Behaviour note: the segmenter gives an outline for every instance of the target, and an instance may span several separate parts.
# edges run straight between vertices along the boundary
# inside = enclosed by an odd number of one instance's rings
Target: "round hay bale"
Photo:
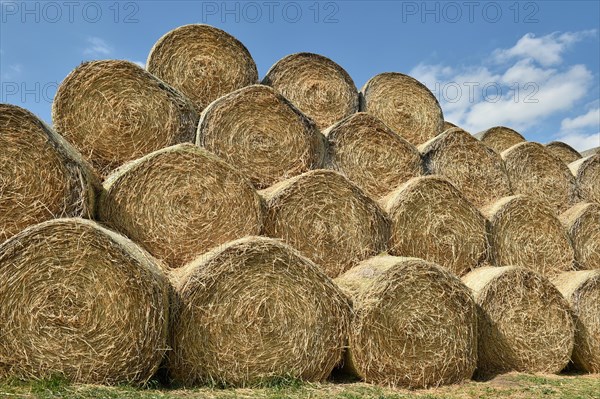
[[[469,289],[455,276],[438,265],[415,258],[404,258],[389,256],[377,256],[364,261],[334,280],[353,300],[354,317],[349,337],[349,345],[344,368],[368,382],[412,388],[424,388],[459,382],[471,378],[476,366],[477,344],[477,314],[475,304]]]
[[[423,168],[420,154],[414,146],[396,134],[377,118],[363,112],[354,114],[335,124],[324,132],[328,140],[328,158],[331,168],[342,173],[373,198],[380,198],[411,178],[423,174]]]
[[[179,384],[211,383],[226,386],[246,386],[264,383],[273,378],[289,377],[312,381],[321,381],[328,377],[335,365],[340,361],[348,334],[351,312],[349,301],[319,267],[290,247],[276,240],[262,237],[247,237],[223,245],[200,257],[176,272],[173,279],[177,298],[172,319],[172,347],[169,358],[170,377]]]
[[[554,141],[546,144],[545,146],[551,154],[560,159],[566,164],[569,164],[583,157],[573,148],[567,144],[563,142],[558,141]]]
[[[258,82],[258,71],[255,63],[246,47],[237,39],[224,31],[205,24],[190,24],[172,30],[161,37],[155,44],[149,54],[146,65],[150,72],[179,90],[193,102],[199,113],[213,101],[222,96],[238,89]]]
[[[378,205],[345,177],[335,171],[317,170],[308,172],[282,182],[260,192],[266,203],[266,212],[263,233],[269,237],[280,238],[291,245],[324,269],[329,277],[334,278],[360,261],[386,250],[389,236],[389,223],[384,213]]]
[[[158,368],[167,346],[168,313],[169,293],[167,280],[156,260],[125,237],[110,231],[91,221],[76,218],[51,220],[28,228],[0,245],[0,319],[2,323],[2,338],[0,342],[0,378],[41,379],[60,375],[74,382],[104,384],[129,383],[143,383],[149,380]]]
[[[600,269],[600,204],[592,203],[579,203],[569,209],[560,215],[560,219],[570,236],[574,251],[577,269]]]
[[[439,176],[425,176],[412,179],[387,196],[382,202],[391,220],[390,254],[399,256],[418,257],[445,267],[458,276],[478,266],[486,258],[487,246],[486,221],[479,211],[460,191],[444,178]]]
[[[232,167],[209,152],[191,144],[181,144],[157,151],[123,166],[108,177],[104,183],[104,191],[99,200],[99,218],[116,230],[123,233],[144,247],[153,255],[165,261],[172,267],[179,267],[215,246],[237,238],[260,233],[262,218],[260,198],[250,183]]]
[[[394,131],[402,137],[414,145],[422,144],[442,132],[444,127],[444,121],[441,107],[432,92],[424,85],[412,77],[399,73],[382,73],[370,79],[361,90],[361,103],[360,110],[367,112],[380,119]]]
[[[590,373],[600,373],[600,270],[592,270],[588,271],[576,271],[564,273],[551,280],[571,305],[575,322],[575,335],[573,351],[571,359],[576,368]]]
[[[496,126],[474,135],[474,136],[496,152],[500,153],[513,146],[526,140],[521,134],[514,130],[503,126]]]
[[[583,201],[600,203],[600,154],[597,153],[569,164],[569,168],[576,180],[576,194],[579,199]]]
[[[197,144],[203,146],[229,163],[250,179],[256,187],[265,188],[279,181],[322,166],[325,150],[324,139],[313,123],[294,107],[291,103],[268,86],[260,85],[253,85],[224,96],[210,104],[202,113],[197,132]]]
[[[482,207],[498,199],[512,194],[509,180],[504,163],[500,155],[483,144],[467,132],[460,128],[451,128],[420,146],[419,149],[423,155],[425,167],[429,174],[442,175],[450,181],[477,207]]]
[[[446,121],[444,121],[443,125],[442,132],[452,128],[457,128],[458,126],[450,122]]]
[[[493,265],[499,266],[510,265],[528,268],[540,274],[550,277],[568,270],[573,270],[574,264],[574,253],[568,233],[552,209],[546,203],[524,195],[517,195],[504,198],[482,209],[483,214],[488,218],[490,249],[489,259]]]
[[[524,194],[547,202],[557,213],[561,213],[572,205],[574,199],[575,185],[575,179],[571,174],[567,165],[554,156],[542,144],[531,142],[525,142],[516,145],[501,153],[514,194]]]
[[[589,156],[592,155],[596,154],[600,152],[600,147],[595,147],[581,152],[581,156],[584,158]]]
[[[319,129],[323,129],[348,116],[358,111],[359,105],[359,97],[357,89],[350,75],[339,65],[328,58],[321,55],[310,53],[296,53],[284,57],[271,67],[261,83],[270,86],[287,98],[305,114],[313,120]]]
[[[553,373],[559,373],[568,363],[573,348],[574,336],[574,325],[569,305],[560,293],[548,279],[528,269],[511,266],[502,267],[481,267],[464,276],[462,280],[473,292],[478,308],[478,374],[487,375],[511,371]]]
[[[92,169],[68,143],[33,114],[25,109],[9,104],[0,104],[0,243],[29,226],[52,218],[77,216],[93,217],[95,209],[95,196],[101,184]]]
[[[52,107],[52,118],[55,129],[74,145],[92,164],[101,175],[105,176],[117,167],[128,161],[138,158],[151,152],[180,142],[193,141],[198,117],[191,102],[176,91],[134,63],[118,60],[103,60],[83,63],[70,73],[58,88]]]

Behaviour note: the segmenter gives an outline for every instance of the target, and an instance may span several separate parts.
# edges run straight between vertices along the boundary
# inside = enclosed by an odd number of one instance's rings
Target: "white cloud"
[[[562,134],[557,137],[557,140],[564,142],[568,144],[578,151],[583,151],[600,146],[600,132],[592,134],[578,133],[570,133]]]
[[[112,48],[107,42],[100,38],[96,37],[90,37],[87,39],[88,47],[84,49],[83,54],[87,56],[97,57],[106,56],[110,55],[112,52]]]
[[[556,32],[543,36],[537,37],[532,33],[527,33],[512,47],[508,49],[497,49],[493,54],[496,61],[503,62],[515,58],[525,58],[534,60],[544,66],[556,65],[562,63],[562,56],[566,49],[575,43],[584,39],[584,38],[596,35],[596,30],[588,30],[577,32],[567,32],[560,34]]]
[[[578,116],[574,118],[566,118],[562,120],[561,125],[561,130],[570,130],[583,128],[588,127],[595,127],[600,125],[600,108],[596,108],[590,110],[585,114]]]
[[[10,80],[15,79],[21,76],[23,69],[22,65],[17,63],[18,64],[12,64],[7,66],[7,68],[3,72],[1,76],[2,80]]]

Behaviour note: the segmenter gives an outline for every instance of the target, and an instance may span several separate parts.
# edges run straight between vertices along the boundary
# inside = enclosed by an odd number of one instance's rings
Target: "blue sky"
[[[51,102],[57,86],[69,72],[83,61],[95,59],[126,59],[144,64],[152,45],[165,33],[178,26],[191,23],[207,23],[225,30],[243,42],[254,56],[261,79],[270,66],[283,56],[300,51],[320,53],[333,59],[348,71],[359,89],[371,76],[388,71],[408,73],[426,84],[440,100],[446,118],[473,133],[495,125],[506,125],[523,133],[527,139],[544,143],[555,139],[564,140],[581,150],[600,145],[600,1],[458,1],[454,2],[388,1],[248,1],[16,1],[0,0],[0,101],[24,106],[50,123]]]

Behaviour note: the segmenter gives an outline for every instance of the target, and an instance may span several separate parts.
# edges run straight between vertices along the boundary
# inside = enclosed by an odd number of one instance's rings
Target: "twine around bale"
[[[478,359],[477,372],[481,377],[511,371],[534,373],[558,373],[567,365],[573,348],[574,326],[569,305],[560,293],[548,279],[528,269],[511,266],[502,267],[483,267],[472,271],[461,279],[472,290],[478,307]]]
[[[419,149],[422,153],[426,170],[428,174],[442,175],[450,181],[477,207],[481,207],[501,198],[512,194],[510,183],[503,160],[497,153],[483,144],[462,128],[451,128],[420,146]]]
[[[248,235],[259,234],[262,226],[262,214],[260,198],[248,180],[231,166],[207,151],[192,144],[178,144],[155,152],[123,166],[108,177],[104,183],[104,191],[99,201],[99,218],[109,226],[133,239],[155,256],[163,260],[171,267],[179,267],[215,246]]]
[[[0,245],[0,319],[2,323],[2,338],[0,342],[0,378],[41,379],[61,376],[73,382],[101,384],[134,383],[139,384],[147,382],[155,373],[167,348],[168,306],[168,283],[157,261],[126,238],[104,228],[92,221],[74,218],[48,221],[28,228]]]
[[[559,159],[554,156],[541,144],[532,142],[525,142],[514,145],[500,154],[504,161],[514,194],[524,194],[546,202],[559,214],[570,207],[574,201],[575,189],[575,179],[571,174],[568,167]]]
[[[323,268],[328,277],[334,278],[360,261],[386,250],[389,234],[389,222],[382,209],[370,198],[346,178],[337,172],[328,170],[314,170],[284,181],[261,192],[266,204],[265,222],[263,232],[267,236],[281,239]]]
[[[345,369],[369,382],[411,388],[424,388],[455,383],[471,378],[476,365],[477,343],[477,315],[474,301],[468,288],[455,276],[438,265],[415,258],[402,258],[390,256],[377,256],[364,261],[334,280],[353,300],[354,314],[345,365]]]
[[[575,334],[573,352],[571,358],[576,369],[585,371],[589,373],[600,373],[600,270],[565,272],[551,280],[569,302],[574,315],[575,325]]]
[[[544,146],[549,150],[551,154],[560,159],[567,165],[583,157],[573,148],[567,144],[563,142],[557,141],[552,141]]]
[[[284,57],[271,67],[262,81],[263,84],[270,86],[287,98],[305,114],[315,122],[318,128],[322,130],[332,125],[338,121],[358,111],[359,105],[359,98],[357,89],[350,75],[339,65],[328,58],[321,55],[310,53],[296,53]]]
[[[215,248],[174,273],[173,278],[176,293],[171,326],[173,351],[169,353],[169,373],[174,382],[188,386],[199,383],[227,386],[252,386],[283,378],[294,378],[311,381],[321,381],[328,377],[332,369],[340,360],[347,337],[351,313],[349,301],[319,267],[290,247],[276,240],[263,237],[247,237]]]
[[[267,86],[261,85],[253,85],[224,96],[210,104],[202,113],[197,132],[197,143],[219,156],[249,178],[257,188],[265,188],[277,182],[322,166],[325,153],[325,140],[312,121],[306,117],[286,99]]]
[[[488,245],[486,229],[486,221],[479,211],[459,190],[443,177],[434,175],[414,178],[401,186],[382,200],[384,207],[391,221],[390,253],[397,256],[418,257],[439,264],[459,276],[478,266],[486,259]]]
[[[352,115],[333,125],[324,132],[328,141],[328,158],[329,167],[342,173],[374,199],[378,199],[384,196],[406,181],[423,173],[423,168],[420,154],[414,146],[399,136],[390,129],[380,120],[366,113],[361,112]]]
[[[92,169],[72,147],[59,135],[29,111],[11,104],[0,104],[0,243],[29,226],[53,218],[78,216],[90,218],[95,215],[95,196],[101,184]]]
[[[71,72],[64,80],[59,87],[52,106],[52,116],[54,127],[86,157],[103,177],[122,164],[140,157],[154,151],[180,142],[193,141],[198,117],[191,102],[180,93],[134,63],[120,60],[103,60],[83,63]]]
[[[560,220],[570,236],[574,251],[576,266],[579,269],[600,269],[600,204],[592,203],[578,203],[560,215]]]
[[[527,141],[521,134],[514,130],[503,126],[496,126],[473,135],[496,152],[501,153],[507,149],[515,145]]]
[[[440,134],[445,126],[441,107],[432,92],[424,85],[415,79],[407,75],[389,72],[377,75],[370,79],[361,89],[360,110],[368,113],[380,119],[395,132],[414,145],[419,145]]]
[[[490,255],[489,259],[492,264],[498,266],[512,265],[530,269],[545,276],[550,277],[574,268],[574,253],[567,231],[558,218],[552,208],[542,201],[523,195],[505,197],[481,210],[489,222]]]
[[[213,101],[226,94],[238,89],[258,82],[258,74],[255,62],[246,47],[238,40],[223,30],[205,24],[191,24],[176,28],[162,36],[154,45],[150,52],[146,63],[148,71],[155,75],[179,90],[192,100],[199,113]]]
[[[569,164],[569,168],[576,180],[576,198],[583,201],[600,203],[600,153],[596,153],[595,155],[590,155],[586,157]]]

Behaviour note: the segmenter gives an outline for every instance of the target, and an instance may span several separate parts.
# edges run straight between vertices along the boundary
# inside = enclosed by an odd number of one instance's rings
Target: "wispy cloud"
[[[145,68],[145,62],[133,60],[130,61],[137,65],[141,67],[141,68]]]
[[[100,38],[96,37],[90,37],[87,39],[88,47],[84,48],[83,54],[87,56],[97,57],[106,56],[110,55],[113,50],[111,46],[104,40]]]
[[[1,76],[2,80],[12,80],[18,78],[22,75],[23,69],[22,65],[17,63],[18,64],[12,64],[8,65],[4,71],[3,71]]]
[[[557,136],[558,140],[566,142],[577,150],[585,150],[591,148],[600,146],[600,108],[597,101],[592,104],[592,108],[586,113],[570,118],[564,118],[561,123],[561,129]]]

